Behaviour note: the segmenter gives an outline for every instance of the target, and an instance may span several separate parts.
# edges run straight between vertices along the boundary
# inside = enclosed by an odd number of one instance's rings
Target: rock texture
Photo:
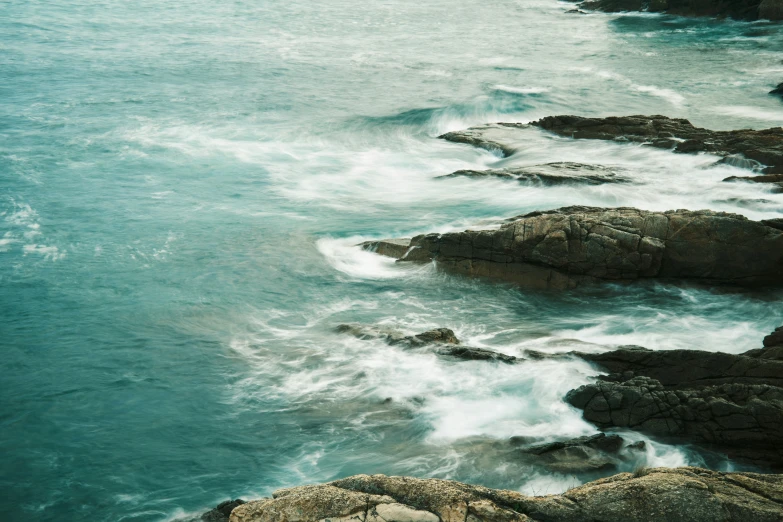
[[[421,263],[435,261],[439,267],[456,273],[501,279],[530,287],[562,289],[597,280],[628,281],[649,278],[660,278],[746,286],[761,285],[780,285],[783,281],[783,230],[738,215],[709,211],[686,211],[649,212],[631,208],[566,207],[557,210],[531,213],[517,218],[495,230],[422,235],[413,238],[400,260]],[[363,245],[370,249],[376,243]]]
[[[783,7],[780,0],[668,0],[587,0],[579,3],[579,8],[609,12],[637,11],[662,12],[673,15],[688,16],[699,16],[728,17],[739,20],[756,20],[760,19],[775,20],[783,20]]]
[[[783,98],[783,83],[779,83],[777,87],[769,92],[770,96],[771,95],[779,96]]]
[[[630,179],[621,175],[621,169],[607,167],[599,165],[593,165],[568,162],[557,162],[548,164],[498,169],[493,169],[480,171],[474,170],[462,170],[440,177],[445,178],[462,177],[483,178],[492,177],[517,181],[525,184],[543,186],[566,185],[597,185],[609,183],[629,183]]]
[[[601,428],[616,427],[630,428],[651,435],[698,443],[763,467],[783,468],[783,328],[765,338],[765,348],[738,355],[690,350],[652,351],[637,347],[628,347],[602,354],[575,354],[612,372],[601,381],[572,390],[566,397],[567,402],[584,411],[584,418]]]
[[[194,519],[189,522],[228,522],[232,510],[246,502],[241,499],[236,499],[234,500],[229,500],[221,503],[215,508],[205,513],[198,519]]]
[[[672,150],[679,153],[705,152],[729,158],[728,162],[740,166],[745,159],[745,166],[759,166],[765,174],[783,174],[783,128],[779,127],[762,130],[752,130],[714,131],[693,126],[688,120],[671,118],[663,116],[638,116],[594,118],[566,115],[546,117],[529,124],[559,135],[579,139],[595,139],[637,143]],[[448,140],[500,151],[507,155],[513,154],[525,137],[520,131],[529,125],[510,123],[498,123],[445,134],[441,138]]]
[[[510,364],[518,361],[516,357],[486,349],[462,346],[452,330],[445,328],[434,329],[417,335],[407,336],[397,330],[387,327],[369,326],[357,324],[342,324],[335,329],[340,333],[346,333],[361,339],[380,339],[391,345],[401,345],[412,348],[427,347],[433,347],[436,354],[462,360],[475,360],[496,361]]]
[[[231,522],[507,522],[730,522],[779,522],[783,516],[783,476],[746,473],[720,473],[697,468],[659,469],[622,474],[588,483],[559,495],[529,497],[514,491],[497,490],[450,481],[376,475],[359,475],[320,485],[304,486],[277,491],[272,498],[253,501],[235,508],[231,515]]]
[[[732,176],[724,179],[725,182],[733,182],[735,181],[744,182],[771,184],[773,192],[783,192],[783,174],[768,174],[770,175],[750,176]]]
[[[595,435],[537,445],[519,450],[522,454],[535,457],[534,463],[546,467],[549,471],[570,474],[612,470],[616,470],[619,464],[630,461],[633,456],[628,454],[643,450],[646,444],[642,441],[631,445],[625,445],[623,438],[615,434],[608,435],[602,433]]]

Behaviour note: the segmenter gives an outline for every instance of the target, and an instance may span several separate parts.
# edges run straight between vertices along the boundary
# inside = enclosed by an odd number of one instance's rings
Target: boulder
[[[595,281],[629,281],[654,278],[743,286],[778,285],[783,284],[783,230],[738,215],[706,210],[653,212],[629,208],[566,207],[556,210],[531,213],[514,219],[497,229],[421,235],[413,238],[401,261],[424,263],[435,261],[439,268],[459,274],[494,278],[530,287],[564,289]]]
[[[445,178],[461,177],[482,178],[492,177],[517,181],[524,184],[542,186],[569,185],[597,185],[609,183],[629,183],[630,179],[619,174],[621,169],[607,167],[599,165],[592,165],[569,162],[558,162],[539,165],[485,170],[481,171],[473,170],[462,170],[440,177]]]
[[[560,495],[530,497],[515,491],[493,489],[446,480],[374,475],[358,475],[319,485],[297,487],[275,492],[272,498],[249,502],[234,509],[230,517],[231,522],[349,522],[667,522],[675,520],[682,522],[779,522],[783,513],[783,476],[748,473],[721,473],[698,468],[657,468],[633,473],[623,473],[576,487]]]
[[[598,472],[610,470],[616,470],[619,464],[630,460],[630,453],[644,449],[644,441],[632,447],[624,445],[624,441],[620,435],[599,433],[595,435],[531,446],[520,450],[520,452],[534,458],[533,463],[543,466],[550,471],[568,474]]]

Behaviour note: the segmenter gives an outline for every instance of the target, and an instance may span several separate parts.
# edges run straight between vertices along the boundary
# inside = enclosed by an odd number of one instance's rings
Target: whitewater
[[[336,333],[339,323],[379,324],[413,334],[437,327],[451,328],[465,344],[521,357],[524,351],[601,351],[623,345],[744,353],[783,322],[780,295],[717,291],[684,285],[602,285],[565,292],[534,291],[443,274],[432,267],[400,264],[356,247],[365,240],[498,226],[505,217],[570,205],[728,211],[757,220],[783,217],[783,195],[762,184],[723,183],[725,177],[749,174],[708,154],[681,154],[637,145],[563,138],[529,127],[511,157],[438,139],[439,134],[489,122],[527,122],[558,113],[587,116],[663,114],[713,129],[766,128],[783,124],[783,103],[766,93],[783,79],[783,26],[779,23],[680,18],[653,14],[568,14],[573,4],[553,0],[325,2],[162,0],[89,2],[10,0],[0,3],[0,468],[0,519],[36,521],[172,521],[197,513],[227,498],[267,496],[275,489],[363,473],[440,477],[537,494],[559,493],[585,478],[529,470],[494,451],[493,442],[519,436],[543,442],[597,433],[562,396],[600,373],[585,361],[544,360],[504,366],[454,360]],[[438,178],[455,170],[501,168],[565,161],[620,167],[634,183],[587,186],[532,187],[498,179]],[[746,469],[686,445],[661,444],[627,431],[625,439],[649,441],[638,465],[708,465],[715,469]]]

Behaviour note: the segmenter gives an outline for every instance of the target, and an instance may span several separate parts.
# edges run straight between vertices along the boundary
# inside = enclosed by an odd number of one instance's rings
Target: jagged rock
[[[657,468],[636,474],[624,473],[585,484],[559,495],[529,497],[514,491],[498,490],[439,479],[359,475],[320,485],[298,487],[276,492],[271,499],[253,501],[238,507],[231,514],[230,522],[315,522],[319,521],[396,522],[667,522],[675,520],[682,522],[779,522],[783,513],[783,476],[748,473],[721,473],[698,468]]]
[[[783,97],[783,83],[780,83],[777,87],[769,92],[770,95],[774,95],[778,96]]]
[[[764,466],[783,467],[783,389],[766,385],[726,384],[689,389],[668,389],[657,380],[639,375],[623,382],[599,382],[582,386],[568,393],[566,399],[571,405],[584,410],[584,418],[601,428],[620,427],[628,428],[656,436],[691,441],[719,448],[731,457],[749,460]]]
[[[783,20],[783,7],[780,0],[732,0],[728,1],[714,0],[699,1],[687,0],[587,0],[578,4],[580,8],[608,12],[640,11],[657,12],[664,12],[671,15],[688,16],[703,16],[728,17],[740,20],[756,20],[760,19],[775,20]]]
[[[370,326],[355,324],[343,324],[336,327],[336,332],[349,334],[361,339],[380,339],[392,345],[404,345],[412,348],[416,348],[435,344],[435,353],[462,360],[486,360],[507,363],[513,363],[517,361],[516,357],[507,355],[487,349],[462,346],[452,330],[445,328],[439,328],[411,336],[407,336],[397,330],[386,327]]]
[[[590,118],[568,115],[546,117],[529,124],[559,135],[579,139],[595,139],[637,143],[672,150],[679,153],[705,152],[725,157],[734,156],[734,163],[740,157],[765,166],[764,174],[783,174],[783,128],[779,127],[762,130],[743,129],[730,131],[715,131],[694,127],[687,119],[676,119],[658,115],[597,118]],[[501,151],[507,155],[513,154],[525,137],[519,130],[530,126],[521,124],[498,123],[445,134],[440,138]]]
[[[236,499],[234,500],[229,500],[221,503],[215,508],[203,514],[200,518],[200,522],[228,522],[232,510],[246,502],[241,499]]]
[[[719,449],[732,457],[750,460],[759,465],[783,468],[783,338],[783,328],[765,338],[765,348],[738,355],[689,350],[652,351],[637,347],[628,347],[600,354],[576,353],[572,354],[597,364],[611,373],[601,381],[572,390],[566,395],[566,401],[583,410],[585,419],[601,428],[620,427],[635,429],[656,436],[688,440]]]
[[[384,256],[398,258],[404,256],[409,247],[410,239],[386,239],[388,240],[374,241],[368,241],[361,244],[364,249],[372,251]]]
[[[599,280],[629,281],[645,278],[663,278],[745,286],[762,285],[780,285],[783,281],[783,231],[738,215],[705,210],[652,212],[629,208],[566,207],[556,210],[526,214],[494,230],[422,235],[412,238],[405,255],[399,260],[423,263],[435,261],[438,267],[455,273],[500,279],[530,287],[564,289]]]
[[[763,345],[768,348],[775,347],[783,345],[783,327],[778,327],[773,333],[765,337],[763,341]]]
[[[609,183],[629,183],[630,179],[619,174],[620,169],[596,165],[592,165],[569,162],[557,162],[540,165],[485,170],[481,171],[473,170],[460,170],[439,178],[468,177],[476,178],[491,177],[513,180],[526,184],[546,186],[561,185],[597,185]]]

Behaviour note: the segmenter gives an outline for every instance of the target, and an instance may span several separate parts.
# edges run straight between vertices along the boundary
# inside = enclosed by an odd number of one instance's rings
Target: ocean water
[[[629,144],[564,140],[531,128],[511,158],[435,139],[444,132],[492,121],[523,122],[554,114],[606,115],[664,114],[716,129],[772,127],[783,123],[783,103],[766,93],[783,79],[783,25],[648,15],[565,14],[573,5],[553,0],[433,1],[138,1],[4,0],[0,7],[0,519],[11,521],[157,521],[187,518],[227,498],[267,496],[277,488],[367,472],[442,477],[539,494],[559,492],[591,477],[551,475],[519,464],[494,449],[511,435],[546,441],[596,433],[561,396],[599,373],[584,362],[542,361],[510,366],[455,361],[334,333],[339,323],[381,324],[414,334],[435,327],[451,327],[464,343],[519,355],[525,350],[604,350],[628,343],[655,349],[690,348],[738,353],[759,346],[763,336],[783,322],[779,293],[752,294],[653,284],[595,287],[569,292],[534,292],[441,274],[428,267],[401,266],[355,247],[362,240],[486,225],[521,213],[573,204],[726,210],[757,219],[783,216],[783,198],[762,185],[721,183],[729,175],[748,175],[707,155],[679,155]],[[636,183],[612,186],[531,188],[499,180],[435,179],[458,169],[531,165],[556,160],[624,166]],[[651,442],[637,465],[701,464],[729,470],[738,464],[686,447]]]

